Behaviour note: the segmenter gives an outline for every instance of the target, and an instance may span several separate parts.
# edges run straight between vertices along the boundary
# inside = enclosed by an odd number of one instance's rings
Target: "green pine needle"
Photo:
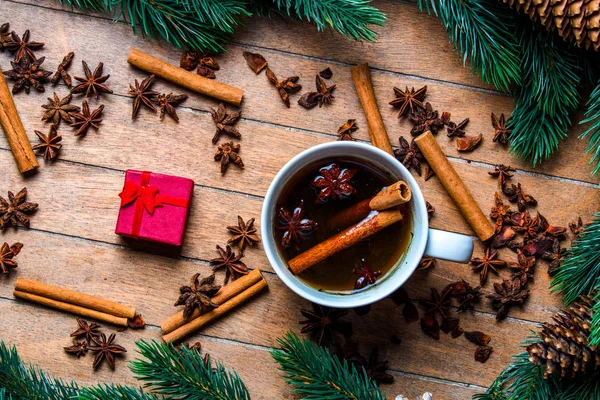
[[[131,362],[130,368],[139,380],[145,382],[147,387],[151,387],[153,391],[168,398],[177,399],[200,400],[208,399],[213,400],[250,400],[250,394],[240,377],[234,372],[228,371],[220,362],[216,362],[212,369],[210,359],[206,366],[197,350],[191,350],[184,346],[180,352],[171,344],[159,343],[155,341],[149,342],[142,340],[137,342],[138,352],[148,360],[136,360]]]
[[[70,5],[71,7],[78,8],[84,10],[90,11],[101,12],[106,10],[104,0],[59,0],[60,3]]]
[[[252,15],[247,9],[247,1],[241,0],[179,0],[184,4],[187,9],[194,11],[200,23],[207,24],[229,33],[233,33],[238,24],[241,17],[248,17]]]
[[[145,393],[140,389],[133,388],[119,385],[107,384],[100,384],[95,387],[82,389],[80,394],[77,398],[77,400],[113,400],[117,399],[122,400],[159,400],[159,398],[152,394]]]
[[[354,365],[348,364],[346,360],[341,361],[326,349],[319,347],[307,340],[301,339],[293,332],[289,332],[283,337],[278,340],[282,350],[272,349],[271,354],[280,365],[280,369],[284,372],[287,383],[294,386],[294,392],[301,395],[303,399],[314,400],[320,399],[339,400],[355,399],[360,400],[385,400],[385,395],[380,392],[375,382],[368,378],[364,369],[357,370]]]
[[[501,4],[496,0],[418,0],[418,4],[421,10],[426,9],[429,14],[431,10],[439,17],[456,49],[461,55],[465,65],[469,63],[473,71],[481,76],[484,82],[491,83],[500,90],[508,90],[510,85],[521,81],[519,44],[514,34],[516,28],[514,14],[509,8]]]
[[[592,158],[589,162],[589,164],[595,164],[592,173],[597,176],[600,171],[600,82],[599,80],[589,99],[587,105],[587,109],[585,113],[585,119],[579,122],[582,124],[591,123],[590,127],[579,136],[583,139],[589,136],[589,140],[587,152],[589,154],[593,154]]]

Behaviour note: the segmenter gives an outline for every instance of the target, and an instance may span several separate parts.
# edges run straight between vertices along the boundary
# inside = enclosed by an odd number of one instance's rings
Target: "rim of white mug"
[[[364,306],[380,300],[390,295],[404,284],[416,269],[424,253],[427,242],[429,226],[425,200],[415,179],[405,166],[389,154],[380,149],[369,144],[347,141],[337,141],[318,145],[301,152],[286,163],[271,182],[263,203],[261,219],[261,232],[264,250],[271,265],[281,280],[296,294],[314,303],[335,308],[352,308]],[[412,190],[411,207],[411,238],[406,252],[383,277],[374,284],[360,291],[351,293],[330,293],[313,288],[291,273],[275,242],[273,226],[278,198],[287,181],[306,166],[324,160],[342,157],[356,158],[364,160],[406,182]],[[368,158],[361,154],[356,154],[356,150],[370,154],[373,158]],[[315,157],[315,153],[324,153],[322,157]]]

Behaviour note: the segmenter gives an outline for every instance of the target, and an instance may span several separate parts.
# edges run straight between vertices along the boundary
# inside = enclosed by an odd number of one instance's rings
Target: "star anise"
[[[564,238],[566,234],[567,229],[565,227],[551,226],[548,222],[546,218],[538,212],[537,216],[539,229],[539,232],[544,235],[554,237],[560,238]]]
[[[299,92],[302,88],[301,84],[296,84],[300,77],[296,76],[289,77],[281,81],[279,81],[273,71],[268,67],[266,67],[266,76],[270,83],[275,86],[281,99],[288,108],[290,107],[289,94]]]
[[[213,274],[200,280],[200,273],[195,273],[191,279],[189,286],[182,286],[180,289],[180,295],[175,304],[175,306],[184,305],[183,318],[187,319],[191,316],[195,309],[197,309],[201,312],[216,308],[220,305],[213,302],[212,297],[221,289],[221,285],[214,285],[215,275]]]
[[[213,271],[223,268],[227,271],[226,272],[224,283],[227,284],[231,278],[232,281],[243,275],[247,275],[249,271],[246,265],[240,260],[243,258],[243,254],[236,255],[228,244],[225,250],[218,245],[216,247],[220,257],[209,260],[210,264],[217,264],[213,267]]]
[[[341,169],[339,165],[335,163],[329,165],[321,168],[319,170],[320,175],[316,176],[311,182],[312,186],[320,190],[316,200],[317,203],[325,203],[331,199],[336,200],[346,199],[356,193],[356,189],[350,184],[351,180],[358,171],[358,169]]]
[[[4,45],[6,42],[11,40],[11,34],[10,27],[9,23],[3,23],[0,27],[0,51],[4,51]]]
[[[88,352],[88,342],[86,341],[75,341],[73,345],[72,346],[64,347],[65,352],[71,354],[75,355],[78,358]]]
[[[92,339],[100,335],[99,328],[100,330],[101,326],[95,323],[88,323],[88,322],[77,317],[77,322],[79,326],[77,330],[70,334],[70,337],[74,337],[78,338],[83,336],[86,340],[88,344],[91,343]]]
[[[224,174],[227,170],[229,166],[230,162],[232,162],[240,168],[244,168],[244,164],[239,154],[241,148],[240,144],[235,144],[235,146],[231,140],[230,142],[226,142],[219,145],[216,152],[214,156],[215,161],[220,161],[221,168],[221,173]]]
[[[500,164],[494,166],[494,171],[487,173],[493,177],[497,177],[498,181],[498,186],[502,189],[504,189],[506,180],[511,178],[513,176],[512,172],[516,171],[514,168]]]
[[[393,89],[396,98],[388,103],[399,110],[398,119],[410,113],[414,113],[418,110],[424,108],[423,100],[426,94],[427,86],[425,86],[415,91],[414,87],[409,91],[408,87],[406,86],[405,92],[395,86]]]
[[[466,152],[470,152],[474,150],[481,142],[483,138],[483,134],[480,134],[476,136],[468,136],[458,137],[456,140],[456,145],[457,151]]]
[[[312,109],[318,104],[320,108],[325,104],[329,104],[333,101],[334,97],[333,93],[336,88],[336,84],[329,87],[328,88],[324,81],[317,73],[316,78],[316,84],[317,92],[308,92],[302,95],[298,102],[301,106],[307,109]]]
[[[497,268],[505,266],[506,262],[502,260],[496,258],[498,254],[498,250],[492,251],[491,247],[487,247],[484,254],[482,258],[472,258],[470,263],[473,264],[472,271],[480,271],[480,285],[483,287],[487,279],[488,274],[490,270],[497,274],[498,274]]]
[[[541,256],[544,260],[548,261],[548,274],[553,276],[557,268],[561,265],[564,255],[567,250],[561,247],[559,239],[554,238],[553,243],[551,249],[544,251]]]
[[[431,105],[428,101],[423,109],[418,109],[414,112],[410,114],[409,119],[414,125],[411,131],[412,136],[417,136],[429,130],[433,134],[437,134],[439,130],[443,128],[445,124],[443,120],[440,118],[437,110],[433,110]]]
[[[152,86],[155,76],[156,75],[152,74],[140,82],[139,84],[137,79],[134,80],[134,84],[129,84],[130,89],[127,93],[134,96],[133,106],[132,113],[132,119],[135,119],[139,111],[141,104],[143,104],[154,112],[156,112],[156,108],[153,103],[155,99],[160,93],[156,91],[150,90],[151,85]]]
[[[210,107],[210,112],[217,128],[214,136],[212,140],[213,145],[217,143],[221,134],[225,134],[231,137],[237,138],[241,138],[241,134],[233,125],[240,119],[241,115],[241,111],[227,112],[224,104],[220,103],[216,110]]]
[[[431,288],[431,299],[423,299],[418,301],[425,309],[425,313],[428,314],[434,315],[439,313],[443,318],[448,318],[449,308],[451,304],[450,292],[452,287],[448,286],[443,289],[441,295],[436,288]]]
[[[361,259],[361,268],[357,270],[353,270],[354,273],[358,275],[354,285],[354,289],[361,289],[376,282],[377,278],[381,275],[381,271],[373,271],[368,264],[365,259]]]
[[[532,219],[527,212],[522,213],[525,215],[522,219],[519,225],[514,225],[513,227],[516,231],[521,232],[526,240],[535,238],[540,230],[539,219],[538,217]]]
[[[23,246],[21,243],[15,243],[10,247],[6,241],[0,248],[0,272],[4,274],[9,274],[10,270],[18,267],[17,261],[14,261],[14,257],[19,254]]]
[[[16,81],[13,86],[12,93],[15,94],[24,89],[27,94],[29,94],[31,86],[43,93],[45,90],[43,83],[47,81],[52,72],[45,71],[41,66],[45,59],[45,56],[33,61],[32,61],[27,57],[23,57],[19,63],[11,61],[12,70],[4,72],[4,75]]]
[[[58,65],[57,70],[53,76],[52,75],[51,82],[55,85],[61,77],[67,86],[72,86],[72,80],[70,74],[66,70],[70,65],[74,57],[74,53],[70,52],[63,58],[62,62]]]
[[[578,220],[570,223],[568,225],[570,230],[576,239],[583,231],[584,231],[585,227],[583,224],[582,219],[581,217],[578,217]]]
[[[200,65],[199,65],[197,69],[197,74],[208,79],[216,79],[216,76],[215,71],[207,67]]]
[[[460,302],[458,309],[458,311],[466,311],[474,308],[474,303],[480,302],[479,301],[481,294],[480,292],[481,286],[472,287],[469,283],[464,280],[460,280],[450,285],[450,296],[457,298]]]
[[[415,306],[408,293],[405,289],[401,287],[389,296],[394,302],[397,306],[404,305],[403,310],[403,316],[406,322],[409,323],[416,322],[419,318],[419,312],[416,306]]]
[[[491,209],[490,213],[490,217],[495,220],[495,230],[497,234],[501,232],[502,228],[505,223],[509,223],[511,215],[510,206],[504,204],[499,194],[496,191],[494,196],[495,204]]]
[[[420,177],[421,175],[421,164],[425,159],[417,145],[415,143],[413,139],[409,145],[408,141],[404,137],[400,136],[399,138],[400,148],[394,150],[394,155],[407,169],[414,168]]]
[[[17,227],[20,224],[26,227],[30,227],[30,221],[27,215],[33,213],[37,208],[39,204],[26,201],[27,193],[27,189],[24,188],[15,195],[10,191],[8,191],[8,201],[0,196],[0,230],[3,230],[10,225]]]
[[[352,326],[350,322],[340,319],[348,314],[348,310],[331,308],[312,303],[312,310],[302,309],[301,313],[306,319],[299,322],[303,327],[301,330],[302,333],[310,333],[318,345],[334,340],[336,331],[342,334],[347,338],[351,336],[352,330]]]
[[[429,165],[427,165],[427,171],[425,175],[424,180],[427,181],[432,177],[435,176],[435,172],[431,166]]]
[[[38,150],[43,152],[43,156],[45,160],[51,160],[56,158],[59,150],[63,145],[59,143],[62,141],[62,136],[58,135],[56,125],[52,124],[50,127],[49,133],[47,136],[39,131],[35,130],[35,134],[37,135],[41,142],[41,143],[33,147],[33,150]]]
[[[74,87],[71,91],[73,93],[85,93],[85,98],[89,97],[93,94],[97,99],[99,93],[106,93],[110,94],[114,92],[109,87],[105,85],[106,80],[111,76],[109,75],[102,76],[103,64],[101,61],[92,73],[86,62],[82,60],[83,70],[84,68],[85,77],[79,77],[75,76],[74,78],[81,83]]]
[[[512,227],[508,226],[503,226],[499,232],[495,234],[492,243],[492,248],[500,248],[507,245],[511,244],[513,240],[517,233]]]
[[[103,121],[100,117],[104,109],[104,105],[101,105],[96,109],[90,113],[90,109],[86,100],[83,100],[82,105],[82,109],[81,113],[77,112],[71,114],[71,117],[75,120],[70,126],[78,129],[73,135],[77,136],[88,133],[87,132],[90,127],[94,127],[95,129],[99,129],[99,124]]]
[[[354,141],[354,138],[352,137],[352,133],[357,130],[358,130],[358,127],[355,119],[350,119],[338,128],[338,140],[343,141]]]
[[[524,193],[519,182],[517,185],[512,184],[511,187],[507,187],[503,189],[503,193],[507,196],[510,202],[517,203],[518,209],[519,211],[523,211],[525,209],[529,206],[537,206],[537,201],[533,197],[529,195]]]
[[[72,98],[70,93],[61,100],[54,91],[53,98],[48,98],[48,103],[41,106],[47,110],[42,119],[42,121],[51,121],[53,125],[58,125],[62,119],[63,120],[68,123],[72,123],[71,113],[80,112],[80,107],[69,104]]]
[[[378,349],[374,348],[371,352],[368,359],[364,364],[362,364],[368,377],[379,384],[392,384],[394,381],[394,376],[386,372],[388,371],[389,361],[379,361],[379,356]]]
[[[493,137],[493,142],[498,142],[504,145],[508,145],[508,137],[511,133],[513,129],[508,129],[507,126],[511,118],[506,121],[503,112],[499,118],[493,113],[491,113],[491,117],[492,125],[495,130],[494,139]]]
[[[533,256],[527,256],[521,249],[517,249],[517,262],[509,262],[508,264],[515,272],[514,274],[519,276],[523,274],[526,278],[526,280],[533,280],[533,276],[536,262],[536,258]]]
[[[302,239],[312,234],[314,230],[318,228],[318,224],[314,221],[304,217],[304,202],[302,199],[292,213],[282,207],[278,213],[278,224],[275,229],[283,232],[281,241],[281,245],[285,248],[293,247],[298,250]]]
[[[515,276],[502,281],[502,283],[494,283],[495,293],[488,295],[487,297],[492,300],[492,305],[497,311],[496,320],[500,321],[506,317],[511,307],[515,305],[522,305],[524,301],[528,296],[529,292],[525,287],[520,277]]]
[[[469,122],[469,118],[464,119],[464,120],[457,124],[453,122],[449,122],[447,125],[447,135],[449,138],[458,137],[462,137],[466,134],[464,129],[467,125]]]
[[[13,31],[8,41],[4,42],[3,47],[8,50],[12,53],[14,53],[14,61],[17,63],[26,58],[28,58],[31,60],[36,60],[34,50],[38,50],[44,46],[44,43],[38,42],[29,42],[30,35],[30,31],[27,29],[23,35],[22,39]]]
[[[248,222],[244,222],[241,216],[238,216],[238,226],[227,226],[227,229],[234,235],[226,242],[229,244],[236,244],[241,254],[244,250],[246,244],[253,246],[261,241],[257,234],[257,230],[254,226],[255,219],[251,218]]]
[[[417,270],[426,270],[430,269],[435,266],[436,262],[436,259],[431,257],[422,257],[418,265]]]
[[[522,249],[525,254],[532,256],[541,256],[545,252],[551,249],[554,243],[555,238],[544,236],[534,239],[528,241],[522,245]]]
[[[434,216],[435,210],[434,206],[430,203],[431,202],[426,201],[426,209],[428,217],[428,219],[430,219]]]
[[[259,74],[263,69],[267,67],[268,64],[265,58],[261,54],[244,51],[243,55],[248,65],[255,73],[255,74]]]
[[[113,344],[116,335],[113,332],[107,339],[105,334],[101,332],[100,336],[91,337],[95,345],[87,346],[89,350],[97,353],[93,363],[94,370],[98,368],[105,359],[113,371],[115,367],[115,356],[126,352],[127,350],[123,347],[119,345]]]
[[[171,117],[177,122],[179,122],[179,118],[176,112],[175,106],[177,106],[188,98],[188,94],[174,95],[172,93],[167,94],[161,94],[157,96],[155,101],[159,105],[160,111],[160,120],[164,119],[165,113]]]
[[[212,54],[208,53],[203,53],[197,50],[189,50],[184,52],[183,52],[180,58],[180,67],[188,70],[192,70],[198,66],[204,67],[213,70],[219,70],[220,68],[219,64],[214,58]]]
[[[440,325],[438,321],[434,315],[426,313],[420,320],[420,326],[423,332],[434,339],[439,341],[440,335]]]

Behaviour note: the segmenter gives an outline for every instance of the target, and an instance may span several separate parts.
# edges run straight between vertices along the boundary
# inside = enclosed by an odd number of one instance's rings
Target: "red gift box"
[[[127,170],[123,190],[119,195],[121,199],[120,209],[115,232],[120,235],[168,244],[175,246],[181,246],[183,238],[193,191],[194,182],[190,179],[144,171]]]

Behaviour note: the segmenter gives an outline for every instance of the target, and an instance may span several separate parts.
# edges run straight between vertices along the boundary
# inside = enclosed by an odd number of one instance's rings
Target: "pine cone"
[[[538,0],[501,0],[512,8],[520,12],[528,15],[532,20],[540,23],[550,30],[556,30],[559,35],[568,42],[575,42],[577,45],[588,49],[592,47],[597,51],[600,47],[600,0],[550,0],[546,1]]]
[[[553,322],[542,325],[542,330],[539,334],[542,341],[530,345],[526,348],[530,356],[529,360],[536,365],[545,365],[544,377],[560,373],[561,378],[571,378],[578,374],[585,374],[593,371],[600,366],[600,350],[593,346],[588,346],[594,301],[591,296],[581,296],[579,299],[562,312],[557,314],[552,318]]]

